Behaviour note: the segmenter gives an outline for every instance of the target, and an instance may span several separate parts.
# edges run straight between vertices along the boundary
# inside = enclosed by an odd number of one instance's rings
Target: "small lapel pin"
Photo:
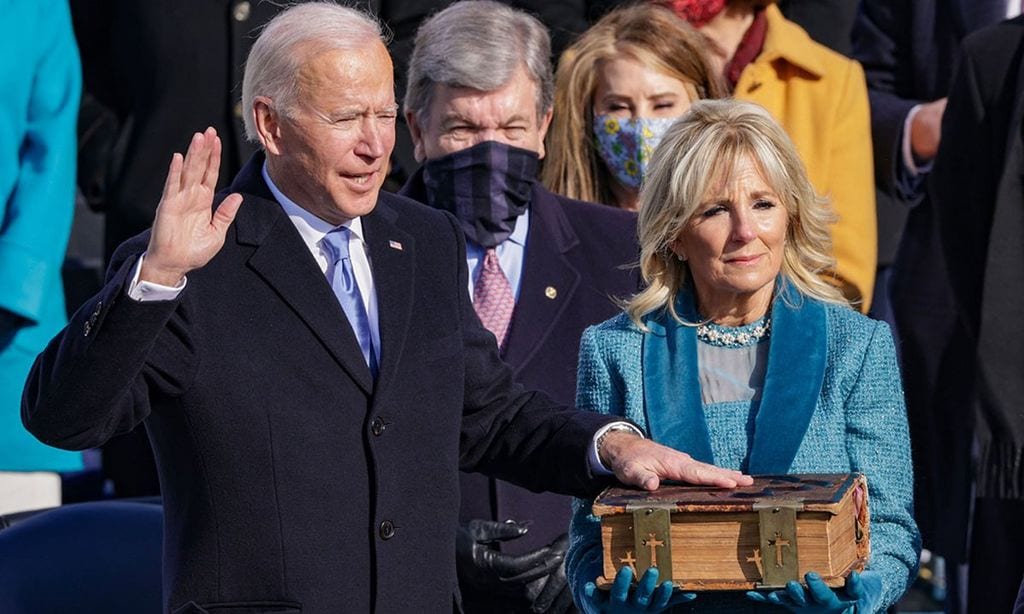
[[[389,240],[389,247],[396,250],[401,251],[403,250],[403,247],[401,243],[397,241],[391,240]]]
[[[547,286],[545,290],[545,296],[550,299],[555,299],[557,296],[557,289],[552,286]]]

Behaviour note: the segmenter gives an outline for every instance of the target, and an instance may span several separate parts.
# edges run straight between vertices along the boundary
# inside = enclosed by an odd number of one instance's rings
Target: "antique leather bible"
[[[659,582],[671,579],[674,586],[691,591],[720,590],[743,590],[780,587],[790,580],[802,581],[805,572],[815,571],[831,586],[842,586],[850,570],[862,571],[870,554],[870,528],[866,477],[857,473],[756,476],[752,486],[727,489],[682,485],[664,485],[655,492],[615,487],[606,489],[594,502],[593,513],[600,518],[603,550],[603,577],[597,579],[598,587],[608,588],[621,566],[631,566],[637,578],[651,566],[659,567]]]

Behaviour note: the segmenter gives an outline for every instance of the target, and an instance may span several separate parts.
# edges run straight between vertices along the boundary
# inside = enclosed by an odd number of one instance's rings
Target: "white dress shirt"
[[[379,366],[381,350],[379,326],[379,313],[373,275],[360,218],[356,217],[340,226],[348,228],[350,260],[368,318],[373,345]],[[298,205],[280,191],[271,178],[264,163],[262,175],[271,192],[295,227],[323,273],[328,279],[333,275],[329,255],[322,243],[325,235],[339,227],[324,221]]]

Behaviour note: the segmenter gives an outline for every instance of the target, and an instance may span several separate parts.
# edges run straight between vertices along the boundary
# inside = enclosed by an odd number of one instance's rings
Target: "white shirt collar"
[[[530,221],[530,208],[528,207],[519,217],[516,222],[513,232],[508,236],[507,240],[511,241],[521,246],[525,246],[527,238]]]
[[[271,178],[265,161],[262,168],[262,176],[272,194],[295,226],[303,240],[312,253],[317,253],[320,249],[320,241],[330,232],[338,227],[331,224],[306,210],[282,193]],[[356,217],[340,226],[349,228],[354,237],[364,243],[360,217]]]

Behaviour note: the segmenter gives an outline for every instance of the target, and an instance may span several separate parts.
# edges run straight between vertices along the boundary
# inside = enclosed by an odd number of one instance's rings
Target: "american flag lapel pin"
[[[389,240],[389,247],[396,250],[401,251],[403,250],[403,247],[401,243],[397,241],[391,240]]]

